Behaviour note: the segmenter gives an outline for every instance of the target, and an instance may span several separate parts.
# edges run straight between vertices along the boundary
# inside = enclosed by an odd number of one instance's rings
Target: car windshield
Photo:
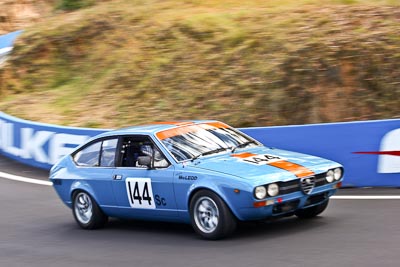
[[[159,132],[157,136],[177,161],[181,161],[193,159],[203,156],[229,150],[230,151],[235,149],[252,145],[259,145],[259,143],[225,124],[217,122],[192,125],[188,125]]]

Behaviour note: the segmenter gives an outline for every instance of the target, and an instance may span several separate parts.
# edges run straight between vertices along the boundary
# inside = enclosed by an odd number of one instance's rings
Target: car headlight
[[[277,184],[273,183],[268,185],[268,191],[267,189],[268,195],[273,197],[278,195],[279,193],[279,186]]]
[[[254,191],[254,194],[257,199],[264,199],[266,197],[267,191],[265,187],[263,186],[257,186]]]
[[[334,172],[333,170],[329,170],[327,173],[326,178],[327,182],[328,182],[330,183],[334,181],[335,177]]]
[[[336,181],[341,179],[342,177],[342,173],[343,173],[341,168],[337,168],[333,170],[334,174],[334,178]]]

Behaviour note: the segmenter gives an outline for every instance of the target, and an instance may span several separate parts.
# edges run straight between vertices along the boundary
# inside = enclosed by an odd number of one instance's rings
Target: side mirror
[[[146,167],[151,168],[152,160],[150,156],[139,156],[137,160],[138,160],[138,165],[144,166],[148,166]]]

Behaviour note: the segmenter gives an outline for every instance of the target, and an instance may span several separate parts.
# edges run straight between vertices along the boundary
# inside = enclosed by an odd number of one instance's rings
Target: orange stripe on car
[[[179,127],[162,131],[157,133],[156,136],[161,140],[163,140],[172,137],[185,134],[192,132],[195,132],[197,128],[195,125],[191,125],[189,126]]]
[[[163,124],[173,124],[179,127],[171,129],[170,129],[158,132],[156,135],[160,140],[163,140],[172,137],[198,131],[200,129],[204,129],[209,130],[207,129],[224,128],[229,128],[229,126],[223,123],[219,122],[212,122],[200,124],[187,123],[175,124],[173,122],[169,123],[162,123]]]
[[[315,173],[309,169],[305,167],[295,163],[280,159],[282,160],[267,162],[264,164],[268,165],[288,171],[294,174],[296,177],[301,178],[314,175]],[[237,158],[244,159],[252,157],[257,156],[257,154],[255,154],[247,152],[242,152],[244,153],[234,154],[230,155]]]
[[[230,128],[227,124],[220,122],[208,122],[210,123],[200,124],[202,125],[206,125],[211,126],[215,128],[223,129],[226,128]]]
[[[272,162],[267,164],[290,172],[294,174],[296,177],[301,178],[314,175],[315,173],[309,169],[305,167],[295,163],[290,162],[283,160],[281,160],[279,161]]]

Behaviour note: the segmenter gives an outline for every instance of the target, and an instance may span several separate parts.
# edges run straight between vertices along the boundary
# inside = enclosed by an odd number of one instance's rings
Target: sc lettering
[[[158,196],[160,195],[155,195],[155,202],[157,206],[166,206],[167,204],[165,198]]]

